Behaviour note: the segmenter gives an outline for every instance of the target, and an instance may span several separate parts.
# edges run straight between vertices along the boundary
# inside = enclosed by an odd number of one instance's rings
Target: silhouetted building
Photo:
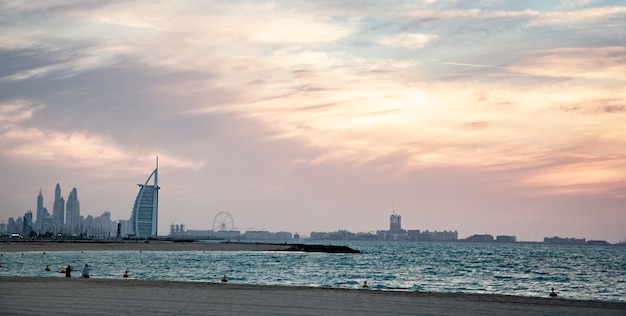
[[[497,236],[496,237],[496,242],[501,243],[515,243],[516,241],[516,236],[512,236],[501,235]]]
[[[34,223],[33,220],[33,215],[31,211],[27,211],[23,217],[23,225],[21,233],[25,236],[29,236],[31,233],[36,232],[36,228]]]
[[[51,232],[53,229],[54,219],[48,211],[44,206],[43,211],[43,216],[44,216],[43,220],[43,224],[40,224],[40,233],[44,233]]]
[[[44,226],[45,216],[43,204],[43,197],[41,189],[40,188],[37,198],[37,205],[36,214],[37,216],[36,221],[37,225],[36,226],[38,230],[42,230]]]
[[[563,238],[555,236],[556,237],[544,237],[544,243],[555,244],[585,244],[585,238],[579,238],[581,239],[575,238]]]
[[[401,226],[401,216],[397,214],[394,212],[390,217],[390,230],[389,228],[390,233],[395,234],[399,234],[404,233]]]
[[[488,234],[483,234],[485,235],[473,235],[465,239],[466,242],[493,242],[494,240],[493,236]]]
[[[80,210],[80,205],[77,194],[77,189],[73,188],[69,195],[66,206],[66,229],[69,234],[80,234],[81,221]]]
[[[22,231],[22,223],[23,221],[21,217],[17,217],[19,218],[16,220],[12,217],[9,217],[7,227],[7,232],[8,234],[17,233],[21,233]]]
[[[407,236],[408,240],[415,241],[458,241],[458,231],[433,231],[407,230]]]
[[[157,159],[157,165],[144,184],[137,184],[140,188],[135,201],[133,208],[131,219],[132,232],[131,236],[141,238],[145,238],[157,236],[158,214],[158,190],[160,189],[158,186],[158,157]],[[148,184],[153,177],[153,185]]]
[[[58,182],[55,189],[55,195],[53,207],[54,227],[54,233],[60,233],[63,231],[65,220],[65,202],[61,194],[61,188]]]
[[[588,245],[609,245],[609,243],[607,241],[603,240],[590,240],[585,243]]]
[[[258,231],[246,231],[243,235],[244,238],[248,240],[291,240],[293,235],[289,232],[280,232]]]

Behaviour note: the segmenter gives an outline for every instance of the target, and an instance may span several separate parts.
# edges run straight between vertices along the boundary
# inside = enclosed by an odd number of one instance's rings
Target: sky
[[[540,241],[552,235],[619,242],[626,239],[626,5],[621,1],[333,1],[38,1],[2,0],[0,8],[0,223],[34,209],[41,189],[45,206],[52,213],[55,186],[59,182],[65,199],[76,186],[83,216],[109,213],[113,219],[129,219],[139,183],[144,183],[159,161],[159,235],[168,235],[170,224],[184,224],[187,229],[212,229],[215,215],[223,211],[231,213],[237,230],[288,231],[306,236],[312,231],[370,232],[389,229],[389,217],[393,211],[402,216],[402,228],[434,231],[457,230],[460,239],[474,234],[515,235],[519,241]]]

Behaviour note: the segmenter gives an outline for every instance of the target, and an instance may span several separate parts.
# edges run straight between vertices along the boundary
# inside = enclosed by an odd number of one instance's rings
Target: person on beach
[[[72,269],[71,265],[68,265],[67,268],[63,269],[65,270],[66,278],[71,278],[71,273]]]
[[[88,264],[85,264],[85,266],[82,271],[82,278],[89,278],[90,276],[90,271],[91,269]]]

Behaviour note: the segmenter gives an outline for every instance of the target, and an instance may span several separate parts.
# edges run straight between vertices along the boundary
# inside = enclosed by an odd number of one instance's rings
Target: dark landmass
[[[55,251],[195,251],[290,251],[313,252],[338,253],[360,253],[360,251],[344,246],[309,244],[269,243],[227,242],[204,242],[181,240],[118,240],[114,241],[110,240],[37,240],[33,241],[13,241],[0,244],[0,252]]]

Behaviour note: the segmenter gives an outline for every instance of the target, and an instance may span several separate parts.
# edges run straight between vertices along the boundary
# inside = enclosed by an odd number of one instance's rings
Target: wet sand
[[[162,241],[151,241],[147,242],[141,241],[126,241],[106,242],[84,241],[64,241],[60,242],[52,241],[30,241],[26,242],[18,242],[0,243],[0,252],[57,251],[283,251],[289,248],[289,245],[256,243],[238,243],[234,242],[230,243],[218,242],[184,242]]]
[[[490,295],[417,293],[413,292],[395,292],[296,287],[242,285],[230,283],[215,283],[154,281],[127,279],[102,279],[14,277],[0,277],[0,312],[4,315],[118,315],[122,314],[139,315],[155,314],[160,315],[364,315],[566,315],[626,315],[626,303],[566,300],[559,298],[537,298]]]

